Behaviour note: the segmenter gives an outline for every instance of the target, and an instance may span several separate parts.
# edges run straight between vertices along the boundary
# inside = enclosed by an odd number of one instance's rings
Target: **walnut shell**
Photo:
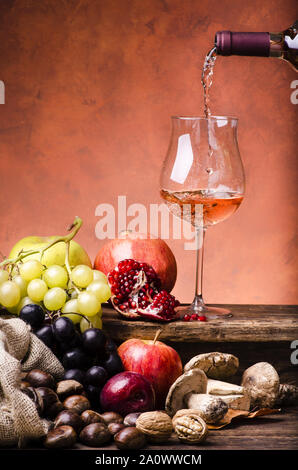
[[[152,411],[143,413],[139,416],[136,422],[136,428],[143,433],[147,437],[150,442],[155,443],[159,443],[167,441],[170,437],[172,433],[172,421],[170,417],[163,411]]]
[[[201,418],[200,413],[195,410],[188,409],[184,409],[178,411],[173,418],[173,426],[179,440],[185,443],[190,444],[196,444],[205,440],[208,433],[208,428],[206,422]]]

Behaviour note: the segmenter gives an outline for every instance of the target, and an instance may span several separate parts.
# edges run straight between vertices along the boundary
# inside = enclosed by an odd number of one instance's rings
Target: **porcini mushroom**
[[[207,386],[207,394],[221,398],[231,409],[243,410],[248,411],[250,408],[250,397],[248,393],[244,387],[224,382],[218,380],[208,379]]]
[[[207,385],[207,392],[208,394],[217,395],[239,395],[243,394],[244,388],[241,386],[236,385],[217,380],[209,379],[208,378]]]
[[[271,408],[275,406],[296,404],[298,400],[298,387],[287,384],[280,384],[279,375],[273,366],[266,362],[258,362],[244,371],[241,384],[247,391],[249,393],[251,401],[251,406],[266,407]]]
[[[224,353],[220,352],[212,352],[200,354],[192,358],[184,367],[184,371],[186,372],[192,369],[200,369],[204,371],[208,378],[215,379],[222,379],[224,380],[234,375],[237,371],[239,366],[239,362],[238,358],[231,354]]]
[[[197,369],[203,370],[208,378],[207,389],[206,394],[215,395],[221,398],[231,409],[250,410],[250,399],[248,394],[243,387],[221,381],[217,379],[227,379],[232,376],[237,372],[239,365],[239,361],[237,357],[231,354],[219,352],[211,352],[197,355],[190,360],[184,367],[185,372],[190,370]]]
[[[228,410],[228,406],[222,398],[213,395],[205,394],[194,394],[190,393],[186,395],[185,399],[188,408],[193,409],[198,411],[203,419],[207,423],[215,423],[219,421],[224,417]]]
[[[169,390],[166,400],[165,410],[170,416],[174,416],[177,411],[181,409],[186,407],[185,397],[190,394],[202,394],[206,393],[207,385],[207,379],[206,375],[202,370],[198,369],[191,369],[176,379],[176,380],[172,385]]]

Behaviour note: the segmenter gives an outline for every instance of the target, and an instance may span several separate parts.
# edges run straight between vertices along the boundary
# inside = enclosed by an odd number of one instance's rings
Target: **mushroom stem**
[[[221,420],[228,411],[228,405],[220,397],[207,394],[198,394],[190,392],[191,393],[186,394],[184,401],[187,403],[187,408],[196,410],[200,412],[203,419],[208,423],[215,423]]]

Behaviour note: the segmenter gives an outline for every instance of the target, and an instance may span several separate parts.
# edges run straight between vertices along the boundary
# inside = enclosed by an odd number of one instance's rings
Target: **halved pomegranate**
[[[115,309],[126,318],[135,319],[142,317],[153,320],[164,321],[170,321],[176,319],[176,313],[175,309],[179,304],[175,297],[164,290],[160,290],[161,283],[154,269],[146,263],[141,263],[132,259],[126,259],[119,262],[117,266],[108,275],[108,281],[112,291],[111,301]]]
[[[163,239],[153,237],[152,234],[127,231],[122,231],[116,239],[108,240],[101,248],[98,252],[94,262],[94,268],[107,274],[114,269],[120,261],[131,258],[138,261],[147,263],[152,266],[160,280],[162,288],[170,293],[175,284],[177,275],[177,265],[175,257],[171,249]]]

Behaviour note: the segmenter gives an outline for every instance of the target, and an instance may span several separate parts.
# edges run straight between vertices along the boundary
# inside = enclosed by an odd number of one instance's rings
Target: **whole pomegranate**
[[[176,319],[177,315],[175,309],[179,304],[175,297],[166,291],[161,289],[161,282],[154,269],[146,263],[141,263],[132,259],[126,259],[119,262],[113,270],[108,273],[108,280],[111,290],[111,301],[115,309],[123,316],[127,318],[136,319],[139,317],[144,317],[148,319],[160,321],[170,321]]]
[[[95,259],[94,268],[104,272],[106,275],[116,267],[121,260],[128,259],[133,259],[137,261],[146,263],[152,267],[156,273],[161,283],[160,288],[170,293],[175,284],[177,275],[177,264],[173,253],[165,241],[159,238],[150,238],[150,235],[143,234],[127,231],[120,233],[118,238],[107,242],[99,251]]]

